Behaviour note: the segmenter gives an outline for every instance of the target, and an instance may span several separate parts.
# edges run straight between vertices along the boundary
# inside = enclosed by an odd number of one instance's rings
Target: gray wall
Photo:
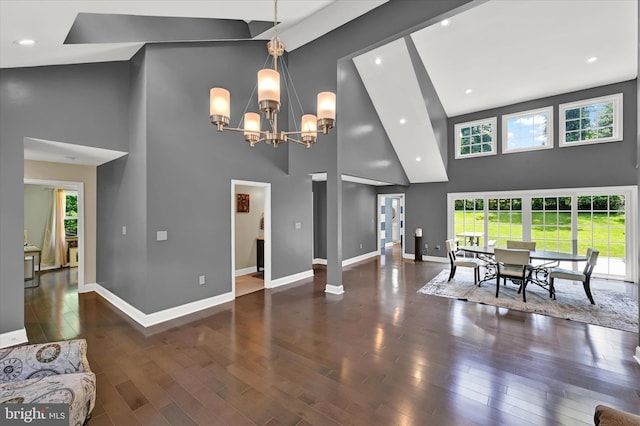
[[[502,115],[552,105],[554,106],[554,149],[501,155],[501,129],[498,125],[498,155],[456,160],[454,149],[449,149],[449,183],[413,184],[407,189],[406,210],[407,232],[410,236],[415,228],[423,227],[423,243],[429,243],[429,255],[445,256],[444,250],[434,251],[435,244],[442,246],[446,237],[446,208],[447,193],[456,192],[521,190],[628,185],[637,185],[638,173],[636,168],[637,148],[636,110],[637,98],[636,80],[633,80],[508,106],[449,119],[449,145],[454,147],[453,128],[456,123],[494,116],[498,116],[498,124]],[[559,149],[557,124],[558,104],[601,96],[620,92],[624,94],[624,141]],[[408,237],[406,252],[414,252],[414,240]],[[400,190],[397,188],[383,188],[379,192],[390,193]]]
[[[313,255],[314,259],[326,259],[327,257],[326,247],[327,241],[326,221],[327,207],[327,195],[326,182],[322,181],[314,181],[312,185],[313,195],[313,217],[314,253]]]
[[[377,250],[376,232],[377,220],[376,212],[377,194],[375,187],[346,181],[342,181],[341,186],[343,196],[342,221],[345,231],[341,236],[344,260],[372,252]],[[327,259],[326,231],[327,213],[326,207],[327,187],[326,182],[313,182],[314,208],[314,258]]]
[[[21,329],[24,324],[23,302],[24,298],[22,258],[24,254],[20,250],[23,238],[23,196],[24,156],[23,137],[31,137],[123,151],[128,150],[128,113],[129,63],[117,63],[8,69],[0,69],[0,189],[0,294],[0,333]]]
[[[144,312],[149,313],[198,300],[231,292],[231,179],[272,183],[272,280],[311,269],[311,179],[307,176],[294,178],[287,175],[287,149],[261,145],[251,149],[239,133],[219,132],[209,121],[207,104],[210,86],[222,86],[230,90],[232,95],[231,126],[236,126],[253,89],[251,85],[263,63],[264,42],[246,43],[217,43],[161,44],[148,46],[141,61],[142,77],[134,79],[134,89],[141,93],[132,98],[132,110],[141,126],[132,126],[132,150],[128,159],[99,168],[99,205],[113,205],[109,214],[118,219],[101,221],[99,234],[114,255],[100,261],[98,281]],[[116,266],[123,261],[119,256],[133,255],[133,250],[139,250],[147,256],[141,259],[142,269],[123,273]],[[140,235],[121,236],[121,226],[133,220]],[[121,202],[113,203],[113,197],[135,197],[146,204],[129,206]],[[168,241],[156,241],[156,231],[167,231]],[[126,183],[137,174],[141,174],[134,190]],[[205,275],[207,283],[201,287],[198,283],[198,275]],[[140,147],[139,155],[134,155],[133,144]],[[301,229],[295,229],[296,221],[302,224]]]
[[[343,227],[342,242],[344,259],[348,259],[377,250],[376,232],[377,220],[376,214],[377,194],[375,187],[347,181],[342,182],[343,200],[342,219]]]

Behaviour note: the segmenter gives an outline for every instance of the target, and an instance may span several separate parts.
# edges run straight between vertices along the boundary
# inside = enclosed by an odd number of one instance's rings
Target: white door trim
[[[272,288],[271,273],[271,240],[271,184],[264,182],[247,181],[241,180],[231,180],[231,200],[230,204],[231,220],[231,267],[232,293],[234,300],[236,296],[235,257],[235,231],[236,185],[248,186],[259,187],[264,189],[264,288]]]
[[[70,187],[77,191],[78,195],[78,283],[77,288],[79,294],[85,292],[85,257],[84,253],[85,249],[85,224],[84,191],[84,182],[54,180],[40,179],[30,179],[24,178],[24,184],[42,185],[64,187]]]
[[[385,198],[400,198],[400,221],[402,225],[400,228],[400,235],[402,243],[402,256],[405,258],[407,241],[406,240],[406,210],[405,201],[406,197],[405,193],[394,193],[392,194],[378,194],[378,200],[376,213],[377,223],[376,235],[377,239],[377,252],[381,254],[381,217],[380,213],[381,207],[384,203]]]

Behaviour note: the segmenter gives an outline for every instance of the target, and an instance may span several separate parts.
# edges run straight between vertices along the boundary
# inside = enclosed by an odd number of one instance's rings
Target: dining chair
[[[523,300],[526,304],[526,295],[525,291],[528,278],[528,267],[530,259],[530,254],[529,250],[523,249],[507,249],[495,248],[494,253],[495,260],[497,263],[496,288],[496,297],[499,297],[500,279],[504,279],[505,283],[507,278],[520,281],[520,286],[518,293],[522,292],[523,296]]]
[[[551,268],[549,271],[549,276],[550,292],[553,299],[556,299],[554,282],[555,278],[577,281],[581,281],[585,292],[591,304],[595,304],[590,287],[590,280],[593,270],[596,265],[599,254],[599,251],[588,247],[586,255],[587,262],[582,272],[578,271],[560,268]]]
[[[507,240],[506,243],[508,249],[525,249],[531,251],[535,251],[536,247],[536,242],[511,240]]]
[[[483,263],[479,260],[474,258],[465,258],[461,259],[457,258],[456,253],[456,244],[454,239],[450,239],[445,241],[447,251],[450,262],[450,273],[448,281],[451,281],[455,274],[457,266],[473,268],[474,270],[474,285],[477,284],[480,278],[480,267]]]

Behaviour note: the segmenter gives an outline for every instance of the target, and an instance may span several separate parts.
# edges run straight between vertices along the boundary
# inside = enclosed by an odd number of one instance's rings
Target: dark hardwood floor
[[[639,339],[637,334],[472,303],[417,294],[418,289],[448,265],[401,260],[397,251],[382,258],[357,264],[344,270],[344,296],[324,294],[325,270],[319,267],[314,278],[282,288],[251,293],[232,302],[146,330],[134,324],[95,293],[77,295],[73,270],[43,273],[40,288],[25,290],[25,312],[27,332],[31,343],[83,337],[88,340],[89,362],[97,377],[97,403],[90,425],[351,425],[569,425],[592,424],[595,405],[603,403],[636,413],[640,412],[640,366],[631,358]]]

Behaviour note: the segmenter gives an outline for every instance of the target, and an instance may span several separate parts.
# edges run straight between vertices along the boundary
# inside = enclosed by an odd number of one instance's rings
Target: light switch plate
[[[157,231],[157,241],[163,241],[167,240],[167,231]]]
[[[295,222],[295,229],[301,229],[301,222]]]
[[[204,285],[206,281],[205,280],[205,275],[200,275],[199,278],[199,283],[200,285]]]
[[[122,226],[122,235],[126,235],[127,231],[126,226]]]

